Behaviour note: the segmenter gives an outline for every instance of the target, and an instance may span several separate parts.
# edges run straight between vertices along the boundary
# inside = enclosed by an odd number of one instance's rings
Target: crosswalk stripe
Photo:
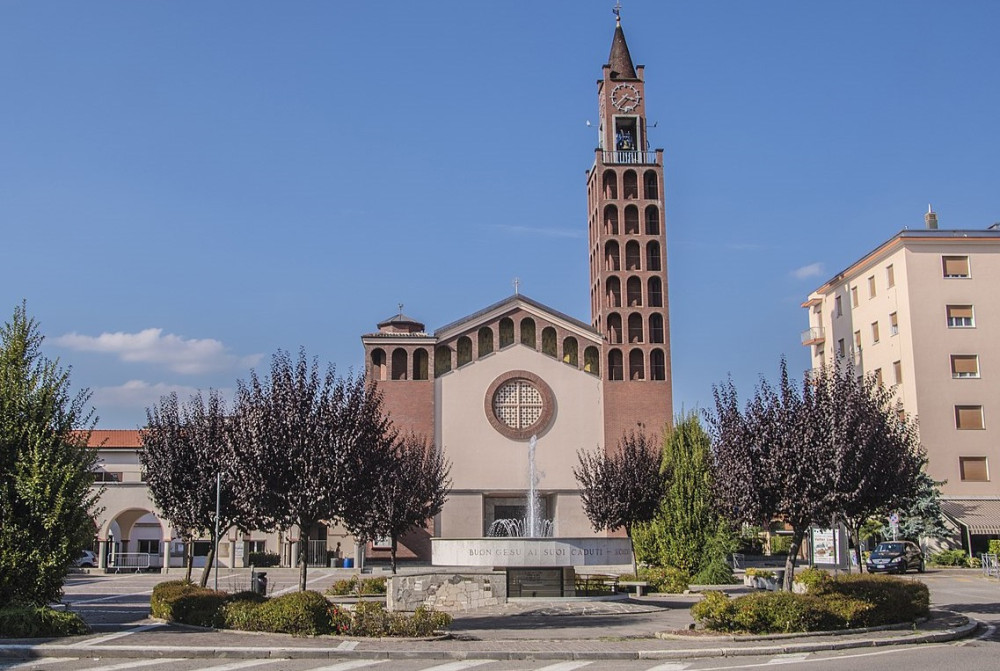
[[[252,659],[215,666],[201,667],[201,671],[235,671],[239,669],[250,668],[254,666],[260,666],[266,664],[272,664],[278,660],[272,659]]]
[[[646,671],[683,671],[689,667],[691,663],[667,662],[647,669]]]
[[[591,664],[593,662],[587,661],[567,661],[549,665],[538,669],[535,671],[571,671]]]
[[[421,671],[460,671],[496,661],[494,660],[485,659],[483,660],[467,660],[452,662],[425,668]]]
[[[797,662],[805,660],[808,657],[809,653],[790,653],[775,656],[775,657],[768,661],[768,664],[784,664]]]
[[[0,670],[5,671],[13,671],[19,669],[26,669],[30,666],[36,666],[69,661],[76,659],[71,657],[62,658],[58,657],[53,657],[51,658],[44,658],[19,662],[9,665],[0,662]]]
[[[168,658],[152,659],[140,660],[90,668],[86,671],[117,671],[127,669],[137,668],[161,664],[174,663],[182,661],[178,659]]]
[[[128,630],[97,637],[80,643],[81,646],[89,646],[106,643],[110,641],[131,635],[137,633],[165,626],[165,623],[154,623],[152,624],[144,625]]]
[[[357,669],[384,663],[387,660],[349,660],[341,663],[309,670],[310,671],[348,671],[352,669]]]
[[[359,641],[353,641],[345,640],[340,643],[337,647],[338,650],[350,651],[355,649],[359,643]]]

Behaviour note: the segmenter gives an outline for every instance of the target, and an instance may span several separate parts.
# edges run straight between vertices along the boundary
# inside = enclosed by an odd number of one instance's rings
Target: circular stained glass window
[[[485,400],[485,412],[490,423],[498,432],[514,440],[528,440],[533,435],[539,435],[546,431],[554,416],[555,399],[551,389],[540,377],[528,371],[517,370],[507,372],[495,379],[488,389]]]
[[[542,395],[537,388],[528,381],[523,379],[514,379],[502,384],[495,392],[493,402],[493,410],[496,417],[500,422],[512,429],[526,429],[537,423],[542,414],[544,403]]]

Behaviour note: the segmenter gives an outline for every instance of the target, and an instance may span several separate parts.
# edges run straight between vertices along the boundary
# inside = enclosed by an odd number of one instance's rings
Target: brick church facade
[[[600,140],[586,183],[591,320],[587,324],[518,293],[429,333],[422,322],[400,313],[377,325],[378,330],[363,336],[366,376],[378,384],[393,422],[402,431],[421,435],[452,462],[453,491],[433,527],[402,541],[401,556],[429,559],[429,535],[453,538],[482,536],[495,519],[522,516],[528,484],[527,450],[532,435],[537,438],[536,455],[544,516],[552,520],[556,536],[594,536],[583,511],[573,471],[578,450],[614,449],[625,434],[634,431],[660,436],[672,415],[663,169],[663,150],[648,150],[643,66],[634,66],[620,22],[616,25],[610,56],[597,83]]]

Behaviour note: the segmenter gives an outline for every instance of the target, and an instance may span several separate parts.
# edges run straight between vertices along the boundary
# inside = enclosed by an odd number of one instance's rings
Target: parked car
[[[922,573],[925,569],[925,563],[922,551],[917,544],[909,541],[890,541],[879,543],[871,553],[867,563],[867,570],[872,573],[884,571],[904,574],[912,567]]]
[[[74,562],[74,566],[79,567],[87,567],[92,568],[97,567],[98,561],[97,555],[92,550],[84,550],[79,558]]]

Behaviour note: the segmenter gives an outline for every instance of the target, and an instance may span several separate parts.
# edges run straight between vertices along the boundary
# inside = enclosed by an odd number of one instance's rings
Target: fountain
[[[537,443],[537,436],[533,435],[530,439],[528,453],[528,478],[529,486],[526,502],[527,516],[521,519],[503,518],[494,520],[487,531],[486,537],[519,537],[534,538],[549,537],[553,535],[554,526],[552,520],[541,518],[541,499],[537,489],[540,479],[535,460]]]
[[[574,594],[575,567],[619,565],[631,565],[631,549],[628,539],[603,536],[566,538],[554,536],[554,520],[544,519],[538,488],[542,475],[536,467],[537,436],[532,436],[528,445],[528,489],[526,497],[525,517],[521,519],[503,518],[492,521],[484,538],[432,538],[432,565],[439,566],[492,568],[494,572],[502,571],[505,596],[563,596]],[[487,589],[494,597],[499,596],[499,584]]]

